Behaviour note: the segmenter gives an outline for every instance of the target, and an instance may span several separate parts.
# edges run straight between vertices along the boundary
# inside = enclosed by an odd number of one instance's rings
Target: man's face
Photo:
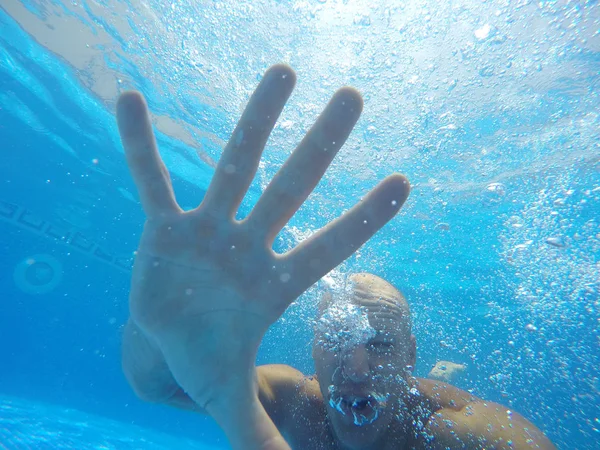
[[[333,301],[318,320],[315,329],[315,339],[313,349],[316,373],[327,408],[328,416],[337,438],[348,448],[365,448],[376,443],[395,416],[403,416],[403,400],[408,394],[407,371],[414,362],[414,338],[410,334],[408,312],[391,301],[386,301],[370,296],[353,295],[344,300]]]

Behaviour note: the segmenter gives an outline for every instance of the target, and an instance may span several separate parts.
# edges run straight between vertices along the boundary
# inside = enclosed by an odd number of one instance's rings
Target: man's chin
[[[329,414],[332,427],[333,426],[336,437],[349,449],[359,449],[371,446],[378,438],[380,430],[384,427],[385,418],[383,410],[372,410],[354,411],[341,407],[342,411],[333,407],[329,406]]]
[[[357,426],[350,422],[345,421],[338,418],[333,425],[335,435],[338,441],[342,444],[344,448],[355,450],[371,448],[379,438],[380,432],[380,427],[378,423],[374,423],[363,426]]]

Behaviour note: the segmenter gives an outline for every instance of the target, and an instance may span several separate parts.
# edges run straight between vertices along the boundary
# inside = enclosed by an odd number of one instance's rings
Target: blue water
[[[181,448],[197,450],[209,450],[217,447],[206,445],[194,440],[176,437],[137,426],[86,413],[80,410],[39,403],[34,401],[17,398],[0,397],[0,432],[1,448],[6,449],[24,448],[31,449],[136,449],[144,448],[162,450]]]
[[[406,174],[415,188],[400,214],[331,276],[362,270],[382,275],[404,292],[413,310],[418,347],[417,375],[425,376],[436,361],[449,360],[468,366],[456,385],[479,396],[508,405],[534,422],[561,448],[595,449],[600,438],[599,322],[600,188],[600,7],[596,1],[562,4],[543,2],[392,2],[378,8],[361,1],[254,2],[250,5],[215,2],[44,2],[1,0],[0,5],[0,251],[0,448],[228,448],[223,435],[211,419],[139,401],[128,387],[120,370],[120,330],[126,319],[129,271],[144,217],[124,161],[113,112],[118,92],[131,87],[143,91],[154,114],[159,148],[171,173],[179,204],[190,208],[200,203],[221,149],[253,88],[268,65],[284,60],[298,72],[298,85],[265,152],[265,161],[239,213],[243,217],[337,86],[354,85],[365,95],[364,113],[353,134],[316,191],[277,239],[275,249],[282,252],[350,207],[380,179],[395,170]],[[310,340],[316,293],[308,291],[266,335],[257,363],[284,363],[311,372]],[[22,272],[35,261],[45,265]]]

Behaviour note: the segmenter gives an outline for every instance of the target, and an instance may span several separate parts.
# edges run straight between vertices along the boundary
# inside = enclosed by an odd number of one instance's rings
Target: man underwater
[[[272,251],[273,239],[310,194],[349,135],[363,108],[360,94],[350,87],[339,90],[265,191],[247,218],[237,222],[235,214],[256,172],[264,145],[295,84],[295,73],[284,64],[270,67],[255,91],[224,150],[204,199],[198,208],[184,213],[176,202],[168,174],[156,147],[146,104],[138,92],[123,93],[117,105],[117,117],[126,157],[147,218],[134,265],[129,302],[131,317],[125,328],[123,343],[123,369],[132,387],[142,399],[210,414],[223,429],[234,449],[280,450],[293,449],[471,449],[555,448],[544,435],[525,419],[499,405],[480,400],[445,383],[412,378],[411,371],[417,357],[409,310],[401,294],[387,282],[370,274],[353,275],[345,292],[323,294],[312,347],[317,375],[309,377],[286,365],[255,366],[256,352],[265,332],[298,296],[354,252],[397,213],[409,194],[408,180],[397,173],[386,178],[355,207],[287,253],[279,256]]]

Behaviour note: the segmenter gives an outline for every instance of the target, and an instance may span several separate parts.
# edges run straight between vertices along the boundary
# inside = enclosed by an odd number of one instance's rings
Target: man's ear
[[[409,360],[409,364],[414,368],[416,364],[416,337],[412,334],[411,333],[410,339]]]

